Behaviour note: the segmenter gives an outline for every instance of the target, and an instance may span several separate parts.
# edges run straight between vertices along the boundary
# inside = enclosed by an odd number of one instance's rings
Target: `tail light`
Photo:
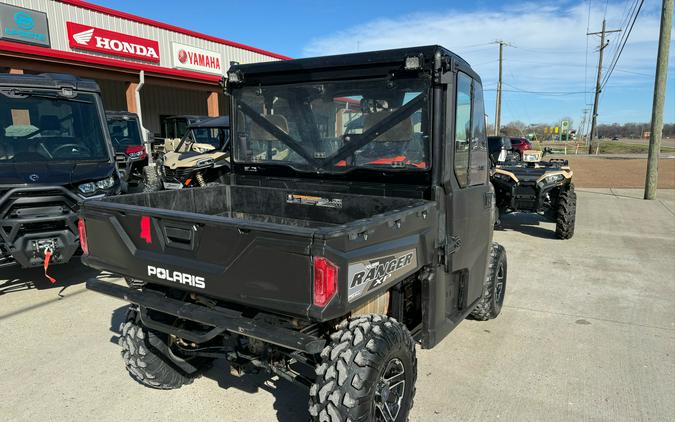
[[[337,281],[338,267],[327,259],[323,257],[314,257],[313,261],[314,267],[314,276],[313,301],[315,305],[323,307],[330,301],[337,291]]]
[[[150,218],[149,216],[142,216],[140,222],[140,238],[144,240],[148,244],[152,244],[152,240]]]
[[[87,239],[86,228],[84,219],[80,218],[78,221],[78,228],[80,244],[82,250],[85,256],[89,254]]]

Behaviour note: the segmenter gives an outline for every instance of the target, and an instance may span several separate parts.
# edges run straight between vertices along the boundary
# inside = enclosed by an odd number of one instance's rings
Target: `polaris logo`
[[[147,267],[147,275],[163,280],[169,281],[186,285],[197,288],[204,289],[205,287],[205,281],[204,277],[197,276],[190,274],[177,271],[172,271],[164,268],[160,268],[149,265]]]

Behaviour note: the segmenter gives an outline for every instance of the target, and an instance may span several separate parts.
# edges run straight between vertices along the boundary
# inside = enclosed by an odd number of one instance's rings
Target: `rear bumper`
[[[325,340],[283,327],[275,326],[257,319],[243,316],[241,312],[221,307],[210,308],[169,298],[162,293],[150,290],[138,290],[95,279],[91,279],[86,282],[87,289],[101,293],[139,305],[143,322],[147,327],[191,341],[201,343],[210,340],[219,335],[228,332],[253,338],[282,347],[312,354],[319,353],[325,345]],[[154,320],[147,314],[149,309],[199,323],[213,328],[206,332],[196,332],[175,327]]]

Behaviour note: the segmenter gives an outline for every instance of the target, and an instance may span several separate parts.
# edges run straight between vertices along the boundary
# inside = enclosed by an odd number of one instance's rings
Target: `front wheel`
[[[503,246],[495,242],[491,245],[490,249],[488,266],[484,283],[483,294],[479,302],[473,310],[470,316],[474,319],[484,321],[495,318],[500,314],[503,303],[505,292],[507,276],[507,263],[506,252]]]
[[[574,189],[574,185],[570,183],[568,189],[561,191],[559,195],[558,204],[556,215],[556,236],[560,239],[569,239],[573,237],[575,228],[576,212],[576,194]]]
[[[380,315],[365,315],[345,320],[337,326],[337,331],[331,335],[331,342],[321,353],[322,362],[316,369],[317,378],[310,390],[310,404],[309,411],[313,421],[341,422],[346,420],[400,422],[407,421],[413,402],[417,372],[414,342],[410,333],[403,325],[392,318]]]

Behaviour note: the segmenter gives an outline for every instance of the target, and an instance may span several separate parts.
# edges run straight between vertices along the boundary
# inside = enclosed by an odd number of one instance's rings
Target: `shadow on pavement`
[[[309,420],[308,405],[308,390],[302,386],[276,377],[262,370],[256,374],[248,374],[238,377],[231,375],[228,362],[224,359],[216,359],[213,364],[203,375],[207,378],[217,382],[220,387],[226,390],[232,388],[251,394],[256,394],[261,390],[269,392],[275,397],[274,408],[277,413],[277,421],[282,422],[291,422]],[[121,325],[124,321],[130,304],[116,309],[112,312],[110,331],[115,335],[109,340],[117,346],[121,333]],[[120,367],[124,366],[120,355]],[[131,376],[129,382],[133,382]]]
[[[57,280],[53,284],[45,277],[43,268],[34,268],[24,269],[18,266],[6,268],[0,270],[0,296],[8,293],[32,289],[42,290],[51,289],[59,289],[59,292],[70,286],[82,283],[88,279],[97,276],[100,272],[81,264],[79,258],[74,258],[71,262],[50,267],[48,273]]]
[[[529,213],[512,213],[504,215],[500,217],[501,223],[494,228],[500,231],[516,231],[528,235],[545,239],[557,239],[554,228],[541,227],[541,222],[548,222],[548,220],[539,214]]]

